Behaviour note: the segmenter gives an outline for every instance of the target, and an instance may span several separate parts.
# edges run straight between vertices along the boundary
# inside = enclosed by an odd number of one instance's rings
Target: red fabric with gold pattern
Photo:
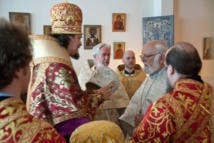
[[[204,120],[211,117],[209,112],[211,104],[210,97],[211,91],[211,87],[206,83],[203,84],[194,80],[188,79],[182,79],[175,83],[173,91],[164,96],[154,103],[148,108],[144,118],[140,124],[135,131],[133,136],[130,140],[133,142],[145,142],[149,143],[158,142],[166,143],[171,142],[176,142],[183,143],[188,142],[209,143],[211,142],[210,137],[211,133],[210,132],[208,122]]]
[[[60,135],[57,132],[51,125],[46,122],[36,118],[31,115],[27,112],[25,104],[18,98],[9,98],[0,102],[0,142],[9,143],[66,143],[65,139]]]
[[[70,119],[78,117],[83,117],[87,115],[89,118],[93,118],[95,114],[97,107],[102,103],[95,96],[89,95],[85,92],[80,89],[76,75],[75,71],[67,65],[60,63],[40,63],[34,67],[33,74],[32,85],[37,85],[32,92],[31,102],[30,107],[30,113],[35,116],[43,119],[54,125],[60,122]],[[41,75],[41,73],[45,73]]]

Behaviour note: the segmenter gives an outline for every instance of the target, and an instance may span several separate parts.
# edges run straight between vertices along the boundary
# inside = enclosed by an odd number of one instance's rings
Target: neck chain
[[[156,79],[158,75],[158,73],[153,80],[149,88],[148,89],[147,94],[146,92],[145,97],[143,101],[142,102],[143,94],[141,95],[140,106],[139,114],[142,114],[142,109],[144,105],[149,92]],[[144,86],[142,93],[143,93],[148,82],[149,78],[150,77],[148,77]]]

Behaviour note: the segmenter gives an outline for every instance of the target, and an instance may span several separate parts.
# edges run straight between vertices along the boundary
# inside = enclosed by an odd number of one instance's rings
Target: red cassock
[[[147,143],[167,143],[171,142],[182,143],[191,143],[195,142],[200,143],[211,143],[211,133],[210,128],[211,117],[210,113],[211,103],[211,92],[212,90],[210,85],[206,83],[201,83],[197,81],[190,79],[181,79],[175,83],[174,90],[161,98],[148,107],[146,114],[144,118],[140,124],[136,129],[133,136],[130,140],[131,142],[140,143],[146,142]]]
[[[0,102],[0,142],[3,143],[66,143],[65,139],[60,135],[57,132],[50,124],[44,121],[34,117],[28,113],[26,109],[26,105],[18,98],[9,98]]]
[[[33,47],[33,52],[34,57],[31,66],[32,75],[28,92],[28,99],[27,106],[31,115],[44,120],[55,126],[57,130],[61,135],[66,136],[70,135],[75,128],[82,124],[87,122],[95,116],[96,110],[103,101],[97,94],[89,94],[81,89],[79,85],[75,71],[73,68],[71,60],[66,48],[60,47],[56,40],[53,37],[41,35],[35,35],[31,36]]]

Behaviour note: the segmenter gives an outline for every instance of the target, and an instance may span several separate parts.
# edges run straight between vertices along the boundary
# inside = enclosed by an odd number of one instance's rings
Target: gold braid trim
[[[22,112],[13,113],[13,115],[10,115],[4,118],[4,120],[1,120],[0,125],[0,129],[1,129],[6,125],[12,122],[13,121],[25,116],[29,115],[30,114],[26,111],[20,111]]]
[[[70,114],[66,114],[63,116],[53,119],[53,121],[54,125],[55,125],[66,120],[77,118],[84,117],[87,115],[84,113],[84,110],[80,110],[75,112],[74,112]]]
[[[202,105],[207,105],[208,102],[210,98],[207,96],[206,92],[207,92],[208,84],[204,84],[204,88],[198,103],[195,108],[195,109],[190,117],[177,131],[172,137],[172,141],[185,142],[187,141],[194,142],[194,139],[198,136],[208,123],[211,117],[210,112],[207,112],[207,108],[205,111],[204,108],[206,108]],[[190,125],[194,122],[198,122],[202,120],[203,121],[197,129],[187,136],[190,138],[182,138],[182,134],[183,136],[187,130],[188,131],[190,127]],[[202,114],[199,116],[197,115]],[[210,107],[210,106],[211,105],[207,106]]]
[[[24,133],[23,131],[23,134],[20,139],[20,141],[27,143],[31,143],[34,139],[41,131],[41,129],[46,129],[44,128],[52,127],[51,125],[46,122],[42,121],[38,119],[36,119],[28,126],[30,127],[26,129]]]
[[[72,63],[69,61],[56,57],[41,57],[43,58],[38,58],[33,60],[32,63],[33,67],[34,66],[41,63],[61,63],[66,65],[73,69]]]

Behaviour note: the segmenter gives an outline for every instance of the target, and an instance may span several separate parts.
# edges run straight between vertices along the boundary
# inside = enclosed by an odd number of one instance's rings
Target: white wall
[[[214,39],[214,22],[213,18],[214,8],[214,1],[212,0],[174,0],[174,5],[175,25],[175,42],[183,41],[187,41],[193,44],[197,49],[202,59],[202,38],[207,36],[211,36],[213,41]],[[202,69],[200,73],[203,77],[213,78],[214,76],[214,60],[202,60],[203,64]]]
[[[145,17],[165,15],[169,15],[173,14],[173,0],[110,0],[105,1],[101,0],[68,0],[68,2],[71,2],[77,5],[82,9],[83,15],[83,25],[102,25],[102,41],[113,46],[113,43],[114,42],[125,42],[126,50],[132,50],[136,53],[137,63],[142,65],[139,56],[140,55],[143,41],[142,38],[142,18]],[[65,2],[62,0],[0,0],[0,16],[9,19],[9,12],[24,12],[31,13],[31,30],[33,34],[43,34],[43,25],[50,25],[49,12],[52,6],[58,3]],[[112,13],[127,13],[126,32],[112,32]],[[83,62],[87,59],[92,58],[92,50],[84,50],[83,45],[79,51],[81,56],[79,60],[72,60],[75,69],[78,74],[80,69]],[[112,55],[112,59],[111,57],[110,68],[115,69],[117,65],[122,63],[121,60],[113,60],[113,52]],[[161,3],[162,3],[164,8],[163,9]],[[157,5],[158,2],[161,5]],[[112,51],[114,50],[112,46]]]

